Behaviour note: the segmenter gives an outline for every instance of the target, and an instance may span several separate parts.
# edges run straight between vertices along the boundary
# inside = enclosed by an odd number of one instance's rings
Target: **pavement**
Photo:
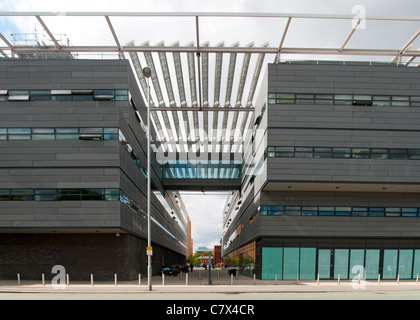
[[[209,277],[208,270],[195,270],[187,274],[180,274],[176,276],[153,276],[151,290],[149,290],[147,278],[142,278],[130,281],[120,281],[113,279],[109,281],[72,281],[70,274],[68,283],[58,283],[53,284],[51,280],[42,282],[42,280],[25,280],[22,276],[19,280],[0,280],[0,293],[57,293],[61,292],[72,293],[185,293],[279,293],[293,292],[302,293],[319,292],[382,292],[409,291],[420,291],[420,282],[415,279],[396,281],[398,280],[360,280],[322,280],[318,281],[300,280],[262,280],[242,275],[232,277],[228,275],[227,270],[212,270],[211,277],[211,285],[209,285]]]

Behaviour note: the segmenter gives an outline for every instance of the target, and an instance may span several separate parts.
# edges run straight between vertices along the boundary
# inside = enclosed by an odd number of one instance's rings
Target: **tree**
[[[191,264],[199,264],[201,263],[199,259],[198,260],[198,255],[199,254],[195,253],[187,258],[187,262]]]

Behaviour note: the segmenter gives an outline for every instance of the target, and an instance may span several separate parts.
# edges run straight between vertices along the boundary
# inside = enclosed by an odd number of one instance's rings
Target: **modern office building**
[[[257,276],[263,279],[318,279],[352,279],[359,276],[369,279],[415,279],[420,272],[420,94],[420,73],[418,68],[399,66],[390,63],[376,64],[367,63],[319,62],[269,63],[245,145],[241,190],[232,193],[225,207],[224,217],[223,252],[254,268]]]
[[[148,106],[152,108],[154,151],[152,176],[153,184],[153,269],[185,259],[190,241],[188,217],[177,190],[224,190],[230,193],[223,212],[222,255],[237,260],[262,279],[350,279],[360,274],[369,279],[415,278],[420,271],[420,202],[419,138],[420,78],[419,69],[411,66],[420,53],[411,47],[419,34],[417,30],[402,48],[390,42],[390,49],[382,49],[382,43],[366,41],[362,48],[347,48],[350,39],[365,21],[381,21],[385,24],[378,32],[406,33],[411,27],[397,31],[396,26],[413,22],[401,17],[359,17],[338,15],[234,14],[183,13],[183,17],[195,21],[195,44],[165,46],[164,42],[122,45],[114,26],[123,16],[138,22],[151,13],[84,13],[80,18],[103,17],[107,23],[106,32],[111,32],[114,43],[78,46],[60,42],[44,21],[44,17],[58,18],[55,12],[25,13],[39,20],[49,39],[42,45],[28,46],[1,36],[0,54],[7,58],[0,61],[0,240],[0,277],[14,277],[17,272],[37,277],[57,263],[66,266],[68,273],[85,278],[95,269],[105,278],[117,272],[127,279],[144,272],[146,187],[144,120],[146,116],[145,99],[152,93]],[[280,42],[274,46],[264,43],[262,47],[201,43],[200,21],[214,18],[234,20],[238,18],[284,20],[283,35],[276,34]],[[286,38],[297,19],[317,28],[332,19],[347,23],[348,35],[335,49],[317,42],[314,48],[306,43],[291,47]],[[312,55],[350,60],[349,56],[366,57],[370,60],[390,58],[391,63],[338,62],[331,61],[284,62],[284,56]],[[75,60],[75,53],[117,53],[118,61]],[[152,70],[151,80],[145,80],[142,65]],[[137,28],[128,29],[133,39],[138,39]],[[67,13],[59,19],[74,17],[74,13]],[[61,60],[36,61],[32,58]],[[14,60],[15,56],[31,60]]]
[[[147,120],[145,104],[128,60],[94,60],[58,59],[48,60],[0,59],[0,279],[15,279],[18,272],[22,279],[40,279],[42,274],[49,278],[54,265],[62,265],[72,280],[89,280],[91,274],[97,279],[112,280],[115,274],[124,281],[146,275],[147,259],[146,253],[147,235],[147,161],[145,125]],[[153,273],[157,274],[162,265],[186,263],[187,242],[188,215],[178,192],[165,190],[162,184],[162,169],[153,155],[151,176],[152,180],[151,225],[153,253],[152,258]],[[156,133],[151,131],[155,142]]]

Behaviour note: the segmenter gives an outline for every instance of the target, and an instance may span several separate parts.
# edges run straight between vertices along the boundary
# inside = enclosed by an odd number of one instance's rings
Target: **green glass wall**
[[[262,280],[266,280],[275,279],[276,274],[281,277],[277,278],[281,280],[283,261],[283,248],[269,247],[262,247]]]
[[[316,248],[301,248],[300,251],[300,261],[299,278],[303,280],[311,280],[315,279],[316,267]]]
[[[349,271],[350,275],[349,278],[352,279],[359,276],[362,278],[364,277],[364,274],[360,274],[362,268],[360,266],[364,267],[364,262],[365,250],[363,249],[351,249],[350,252],[350,258]]]
[[[412,270],[413,254],[413,250],[399,250],[398,265],[398,274],[400,275],[400,279],[410,279],[412,275]]]
[[[300,248],[284,248],[283,267],[283,280],[291,280],[296,279],[299,272],[299,252]]]
[[[331,263],[331,250],[329,249],[319,249],[318,254],[318,272],[320,279],[329,279],[330,277]]]
[[[402,279],[415,279],[420,272],[420,249],[340,249],[322,249],[302,247],[303,248],[293,247],[262,247],[262,280],[275,279],[276,275],[278,280],[295,280],[299,274],[300,280],[316,280],[318,275],[320,279],[338,279],[338,275],[343,280],[348,279],[350,280],[359,278],[368,280],[377,279],[381,270],[381,278],[387,280],[397,279],[398,275]]]
[[[377,279],[378,277],[379,272],[379,268],[380,250],[378,249],[367,249],[365,253],[365,278],[366,280],[373,279]]]
[[[348,279],[349,258],[349,250],[347,249],[336,249],[334,253],[334,279],[338,279],[338,275],[340,275],[340,279]]]
[[[384,251],[383,266],[383,274],[382,278],[385,279],[395,279],[397,275],[397,266],[398,250],[394,249],[385,249]]]

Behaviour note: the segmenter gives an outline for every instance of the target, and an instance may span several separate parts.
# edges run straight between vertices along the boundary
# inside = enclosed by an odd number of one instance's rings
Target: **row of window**
[[[344,158],[367,159],[384,159],[401,160],[405,159],[416,160],[420,160],[420,149],[386,148],[361,148],[339,147],[283,147],[267,147],[267,156],[270,158],[278,157],[305,158]]]
[[[119,128],[0,128],[0,140],[80,140],[118,140],[118,136]]]
[[[174,164],[172,163],[168,163],[162,166],[162,170],[163,178],[172,179],[241,179],[241,164],[237,164],[232,162],[231,164],[217,163],[219,164],[193,164],[189,162],[184,164],[178,163]]]
[[[80,189],[75,188],[71,189],[0,189],[0,201],[62,201],[67,200],[71,201],[94,200],[120,200],[120,190],[118,189],[78,188]]]
[[[333,206],[274,206],[262,205],[259,210],[261,215],[275,215],[298,216],[360,216],[383,217],[420,217],[420,208],[412,207],[371,207]]]
[[[129,99],[129,95],[128,90],[120,89],[116,90],[110,89],[81,89],[79,90],[0,90],[0,101],[76,101],[82,101],[105,100],[123,101]]]
[[[403,96],[381,95],[366,95],[344,94],[312,94],[278,93],[268,93],[268,104],[311,104],[334,105],[347,105],[370,106],[376,106],[380,107],[395,106],[397,107],[410,106],[420,107],[420,96]]]
[[[262,247],[262,280],[272,279],[295,280],[299,274],[299,279],[306,280],[315,280],[319,277],[321,279],[350,279],[355,280],[360,278],[361,280],[378,279],[378,276],[383,279],[416,279],[420,271],[420,250],[416,249],[350,249],[346,248],[340,249],[328,249],[288,247]]]

